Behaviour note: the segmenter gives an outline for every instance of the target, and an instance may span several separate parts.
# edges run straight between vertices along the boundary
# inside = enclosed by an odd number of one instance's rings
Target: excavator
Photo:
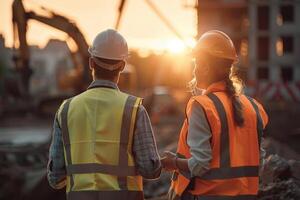
[[[20,95],[23,100],[27,100],[27,103],[32,102],[30,99],[30,79],[33,72],[30,66],[30,50],[26,38],[28,25],[27,25],[29,20],[34,20],[52,27],[65,33],[73,40],[76,45],[76,51],[72,52],[70,49],[70,53],[74,66],[73,70],[66,73],[58,77],[58,88],[66,90],[71,89],[76,94],[85,90],[91,81],[91,76],[89,70],[89,63],[88,44],[82,32],[75,23],[66,17],[44,8],[42,9],[47,13],[42,15],[32,11],[26,11],[23,4],[22,0],[14,0],[12,5],[14,41],[13,50],[13,60],[15,64],[15,69],[20,78],[20,83],[18,88]],[[136,75],[135,68],[129,64],[123,72],[120,78],[120,88],[126,91],[132,92],[134,93],[136,86]],[[56,96],[57,97],[50,96],[39,101],[37,108],[37,110],[43,110],[44,105],[55,100],[56,102],[68,97],[64,95],[60,97]],[[117,19],[116,28],[118,28],[125,1],[122,0],[119,8],[119,14]]]
[[[74,73],[67,74],[66,75],[64,82],[69,83],[69,86],[74,88],[76,92],[80,92],[84,89],[91,79],[89,74],[88,63],[89,55],[87,50],[88,48],[88,44],[82,33],[75,23],[65,17],[55,13],[55,12],[44,9],[49,15],[40,15],[32,11],[26,12],[23,3],[19,0],[15,0],[12,5],[13,15],[14,48],[14,60],[16,69],[20,74],[21,80],[24,87],[25,93],[29,94],[29,85],[30,77],[32,73],[29,65],[30,53],[26,38],[27,28],[27,24],[28,20],[35,20],[50,26],[66,33],[73,40],[77,47],[77,52],[71,52],[72,59],[75,67],[74,66]],[[76,57],[75,53],[78,53],[80,60]],[[19,47],[17,49],[17,42]]]

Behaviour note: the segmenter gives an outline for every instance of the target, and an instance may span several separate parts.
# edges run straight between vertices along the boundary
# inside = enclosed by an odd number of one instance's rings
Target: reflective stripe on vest
[[[176,200],[185,199],[189,199],[206,200],[257,200],[257,195],[243,195],[233,196],[217,195],[219,196],[214,195],[204,196],[205,195],[197,196],[193,195],[190,193],[186,192],[181,196],[183,197],[178,196],[174,190],[172,189],[171,188],[168,194],[168,199]]]
[[[77,200],[122,200],[124,199],[129,200],[137,200],[135,199],[143,200],[144,198],[143,193],[139,191],[129,191],[122,190],[118,191],[73,191],[69,192],[68,197],[68,199]]]
[[[119,171],[122,171],[128,167],[128,159],[127,148],[129,141],[129,134],[127,134],[128,130],[130,130],[131,121],[132,117],[132,112],[133,112],[132,108],[134,105],[136,101],[136,98],[132,96],[129,96],[127,99],[124,110],[122,120],[122,124],[120,140],[119,159]],[[127,190],[127,176],[123,176],[125,175],[121,176],[118,176],[118,182],[121,190]]]
[[[67,194],[67,198],[72,200],[81,199],[113,199],[117,198],[128,199],[143,199],[142,185],[139,190],[135,191],[130,191],[127,184],[127,180],[129,176],[134,177],[140,177],[136,171],[135,166],[128,166],[128,146],[130,141],[129,132],[133,132],[135,122],[135,118],[137,110],[132,109],[136,107],[140,104],[140,99],[133,96],[128,96],[126,100],[123,112],[121,127],[120,132],[119,155],[119,160],[118,165],[112,165],[100,163],[81,163],[73,164],[71,157],[71,145],[68,124],[68,113],[70,104],[72,99],[68,99],[65,103],[61,111],[62,133],[65,150],[66,162],[66,168],[67,174],[70,178],[70,188]],[[79,174],[93,174],[96,173],[105,174],[109,175],[116,176],[117,180],[120,190],[104,191],[93,190],[91,191],[74,191],[74,175]],[[138,184],[139,180],[134,182]]]
[[[261,144],[261,139],[263,135],[263,121],[260,113],[258,107],[254,101],[251,97],[246,96],[248,100],[249,100],[253,107],[256,113],[257,119],[257,130],[259,141],[259,148]]]
[[[246,195],[230,196],[222,195],[218,196],[214,195],[202,196],[193,195],[189,193],[185,193],[183,196],[185,197],[183,199],[187,199],[204,200],[257,200],[257,195]],[[182,199],[180,197],[179,196],[178,200]],[[177,200],[176,198],[175,200]]]
[[[202,196],[193,195],[187,192],[182,195],[182,197],[178,196],[171,188],[172,191],[169,191],[168,195],[168,199],[171,200],[191,199],[198,200],[257,200],[257,195],[242,195],[234,196],[216,195]],[[172,195],[174,196],[169,196]]]
[[[221,123],[221,131],[220,136],[221,134],[220,145],[220,168],[226,168],[230,167],[230,162],[229,143],[229,136],[228,123],[226,113],[224,107],[222,103],[216,95],[212,93],[211,93],[207,95],[212,101],[214,104],[218,113]]]
[[[65,149],[65,153],[66,157],[67,167],[71,165],[72,165],[71,157],[71,153],[70,142],[68,126],[67,122],[69,106],[72,99],[71,97],[70,99],[66,100],[66,101],[63,108],[61,113],[62,127],[62,135]],[[71,190],[72,190],[74,183],[74,178],[72,174],[70,174],[70,186]],[[68,170],[67,173],[68,175]]]

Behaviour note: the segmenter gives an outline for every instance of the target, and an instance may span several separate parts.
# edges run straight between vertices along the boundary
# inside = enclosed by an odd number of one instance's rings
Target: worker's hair
[[[116,78],[118,75],[120,71],[120,68],[112,71],[106,69],[98,65],[94,62],[94,65],[96,65],[96,67],[94,67],[94,76],[98,79],[112,80]],[[97,59],[104,63],[113,65],[118,63],[122,61],[120,60],[114,60],[101,58],[97,57]]]
[[[243,87],[241,86],[242,84],[240,79],[239,79],[235,76],[230,75],[226,80],[226,90],[227,94],[231,99],[232,103],[234,122],[235,120],[236,125],[240,126],[240,127],[244,125],[243,106],[240,101],[239,96],[240,90],[239,92],[237,87]]]
[[[209,62],[210,67],[214,68],[214,70],[216,74],[216,78],[221,81],[221,80],[225,80],[226,86],[226,92],[232,103],[232,108],[234,120],[237,126],[241,126],[240,127],[244,125],[243,106],[240,101],[239,96],[242,92],[243,88],[243,83],[236,72],[236,67],[233,60],[213,57],[209,55],[205,55],[206,60]],[[195,87],[195,84],[196,86],[195,79],[190,82],[190,85],[194,85]]]
[[[228,72],[225,69],[225,74],[226,92],[229,97],[230,97],[232,104],[232,108],[234,120],[235,124],[240,127],[244,125],[243,106],[241,102],[240,101],[239,95],[241,94],[243,87],[243,83],[242,81],[235,72],[236,72],[235,67],[232,60],[224,59],[215,59],[217,60],[221,60],[218,64],[220,65],[214,65],[217,67],[229,68]]]

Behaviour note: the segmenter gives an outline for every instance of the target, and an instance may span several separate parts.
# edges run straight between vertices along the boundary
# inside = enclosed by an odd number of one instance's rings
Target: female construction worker
[[[204,92],[200,92],[191,98],[187,105],[186,112],[186,117],[180,135],[178,145],[177,154],[166,152],[162,161],[163,167],[167,170],[174,170],[170,189],[168,195],[169,199],[232,200],[250,200],[255,199],[257,194],[259,181],[260,149],[261,137],[268,120],[266,113],[263,108],[258,102],[251,98],[246,96],[241,93],[241,86],[232,72],[232,65],[237,60],[237,56],[235,48],[230,38],[224,32],[214,30],[206,32],[202,35],[193,51],[195,62],[195,87],[204,89]]]

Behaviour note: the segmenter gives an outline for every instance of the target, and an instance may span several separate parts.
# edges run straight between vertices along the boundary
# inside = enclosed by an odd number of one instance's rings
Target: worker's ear
[[[90,57],[89,60],[89,66],[90,70],[94,70],[93,69],[95,65],[93,58]]]
[[[205,61],[203,64],[203,73],[207,75],[211,72],[212,68],[209,63],[210,62]]]
[[[121,73],[124,69],[126,65],[126,62],[125,61],[121,61],[122,63],[121,68],[120,66],[120,71]]]

